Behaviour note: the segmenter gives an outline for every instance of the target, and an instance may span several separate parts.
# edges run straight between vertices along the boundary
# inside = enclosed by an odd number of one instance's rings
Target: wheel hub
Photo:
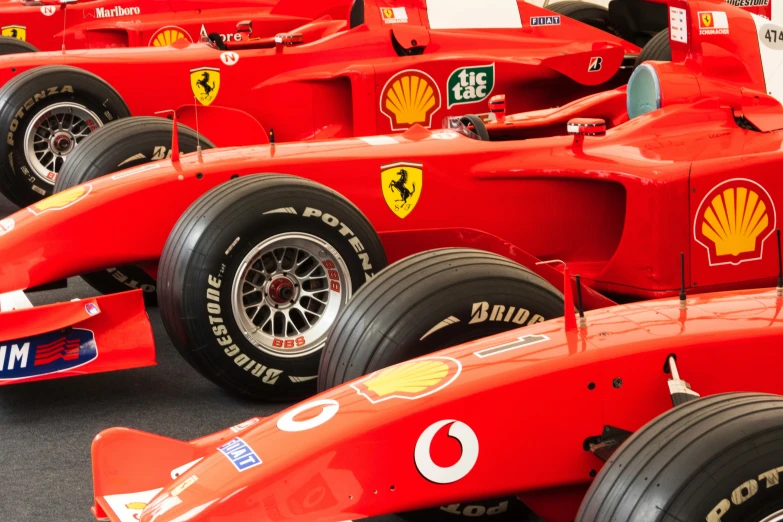
[[[295,294],[295,290],[299,285],[291,281],[285,274],[272,280],[271,280],[268,286],[267,293],[268,297],[275,308],[277,308],[281,305],[294,303],[293,299]]]
[[[104,124],[96,114],[85,106],[74,102],[63,102],[48,106],[35,115],[25,131],[25,147],[24,151],[25,159],[30,168],[32,174],[49,185],[53,185],[67,156],[72,152],[85,137],[93,132]]]
[[[68,132],[60,131],[55,133],[50,140],[50,147],[52,151],[59,155],[67,155],[72,150],[74,143],[73,136]]]
[[[338,313],[351,297],[351,282],[347,266],[338,252],[329,244],[316,236],[291,232],[277,235],[267,239],[250,250],[238,267],[232,286],[232,307],[235,320],[247,339],[261,351],[279,357],[302,357],[318,351],[325,345],[327,335]]]

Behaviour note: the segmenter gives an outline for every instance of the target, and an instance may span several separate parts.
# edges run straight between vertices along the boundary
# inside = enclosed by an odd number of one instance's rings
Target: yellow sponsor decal
[[[1,32],[2,36],[10,37],[19,39],[26,42],[26,27],[19,25],[9,25],[1,28]]]
[[[462,367],[460,362],[455,359],[447,357],[429,357],[399,364],[376,372],[351,385],[358,393],[374,404],[391,399],[400,399],[415,400],[432,394],[450,385],[460,375]]]
[[[28,210],[36,216],[48,211],[52,211],[61,210],[71,206],[84,198],[91,192],[92,186],[89,184],[78,186],[53,195],[28,207]]]
[[[381,167],[381,182],[384,199],[391,210],[399,217],[403,219],[411,213],[419,201],[423,183],[423,165],[417,163],[399,162]]]
[[[422,71],[414,70],[405,70],[395,75],[388,81],[381,94],[381,112],[391,120],[391,129],[396,131],[409,129],[413,124],[419,124],[427,128],[431,127],[434,114],[441,108],[441,95],[438,85],[432,77]]]
[[[191,85],[193,93],[201,104],[208,106],[214,101],[218,94],[220,87],[221,74],[219,68],[205,67],[195,69],[191,70]]]

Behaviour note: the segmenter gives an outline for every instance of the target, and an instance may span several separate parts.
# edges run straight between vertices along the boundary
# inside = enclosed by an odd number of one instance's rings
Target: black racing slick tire
[[[106,125],[87,136],[66,160],[55,182],[54,192],[56,193],[117,171],[135,167],[157,160],[161,160],[171,157],[173,121],[163,118],[146,116],[125,118]],[[137,289],[143,289],[146,304],[153,307],[157,302],[156,280],[140,267],[127,265],[85,274],[81,277],[95,289],[104,294],[108,294]],[[183,154],[195,152],[200,142],[202,149],[214,148],[213,144],[190,128],[178,123],[179,150]]]
[[[65,159],[87,135],[107,123],[131,115],[123,100],[106,82],[89,72],[68,66],[43,66],[21,73],[0,88],[0,125],[4,138],[0,143],[0,191],[11,201],[20,206],[26,206],[52,194],[57,175]]]
[[[656,61],[671,61],[672,57],[671,50],[669,32],[668,28],[659,32],[647,42],[638,56],[635,65],[637,66],[649,60]]]
[[[765,522],[783,519],[783,487],[780,483],[780,473],[783,469],[783,396],[749,393],[730,393],[691,401],[673,409],[654,419],[629,438],[606,463],[589,489],[576,518],[577,522],[668,522],[689,521],[726,522]]]
[[[617,35],[617,31],[612,26],[610,20],[608,9],[593,3],[571,0],[567,0],[549,4],[546,9],[586,24],[611,34]]]
[[[361,289],[340,315],[322,356],[319,374],[319,392],[388,366],[451,346],[499,333],[563,315],[564,303],[562,294],[536,274],[504,257],[478,250],[449,248],[430,251],[411,256],[394,264],[379,274]],[[475,519],[520,522],[530,515],[530,510],[515,497],[473,501],[403,514],[404,518],[413,521],[454,521]]]
[[[502,256],[478,250],[447,248],[420,253],[395,263],[363,287],[340,315],[322,356],[319,374],[319,391],[323,391],[382,368],[448,347],[564,315],[564,302],[562,294],[542,278],[528,269]]]
[[[12,37],[4,36],[0,36],[0,55],[6,55],[23,53],[34,52],[40,52],[37,48],[28,42]]]
[[[160,311],[168,333],[181,354],[205,376],[231,392],[254,399],[278,401],[303,398],[315,392],[320,354],[337,315],[358,288],[388,264],[380,241],[370,222],[354,205],[335,191],[312,181],[292,176],[264,174],[248,176],[229,181],[204,194],[184,213],[169,236],[160,261],[158,295]]]

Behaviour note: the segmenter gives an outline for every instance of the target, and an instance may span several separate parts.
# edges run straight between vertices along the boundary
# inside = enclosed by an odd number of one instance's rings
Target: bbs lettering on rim
[[[208,280],[209,285],[206,292],[208,316],[212,332],[219,345],[223,347],[225,354],[233,360],[235,364],[259,379],[266,384],[275,385],[283,371],[267,367],[254,360],[246,354],[244,354],[234,342],[226,327],[220,300],[220,295],[222,283],[222,278],[209,275]]]
[[[366,251],[361,241],[347,225],[338,218],[332,215],[315,208],[307,207],[302,214],[304,218],[312,218],[319,219],[324,223],[338,230],[341,235],[346,238],[361,262],[363,271],[365,272],[366,281],[369,281],[374,275],[372,266],[369,255]]]
[[[15,134],[18,129],[20,122],[31,108],[41,101],[51,96],[66,93],[74,93],[73,87],[70,85],[61,86],[57,86],[44,89],[36,93],[25,101],[22,107],[16,113],[11,123],[7,137],[7,144],[12,147],[15,146]]]

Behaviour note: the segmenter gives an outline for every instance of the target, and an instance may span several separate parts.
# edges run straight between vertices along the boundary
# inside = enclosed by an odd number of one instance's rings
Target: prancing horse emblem
[[[191,85],[193,93],[199,102],[206,106],[210,105],[214,101],[218,94],[220,87],[221,76],[219,68],[205,67],[191,70]]]
[[[420,198],[423,180],[423,164],[400,162],[382,167],[382,186],[384,197],[390,209],[400,218],[405,218],[416,206]]]

